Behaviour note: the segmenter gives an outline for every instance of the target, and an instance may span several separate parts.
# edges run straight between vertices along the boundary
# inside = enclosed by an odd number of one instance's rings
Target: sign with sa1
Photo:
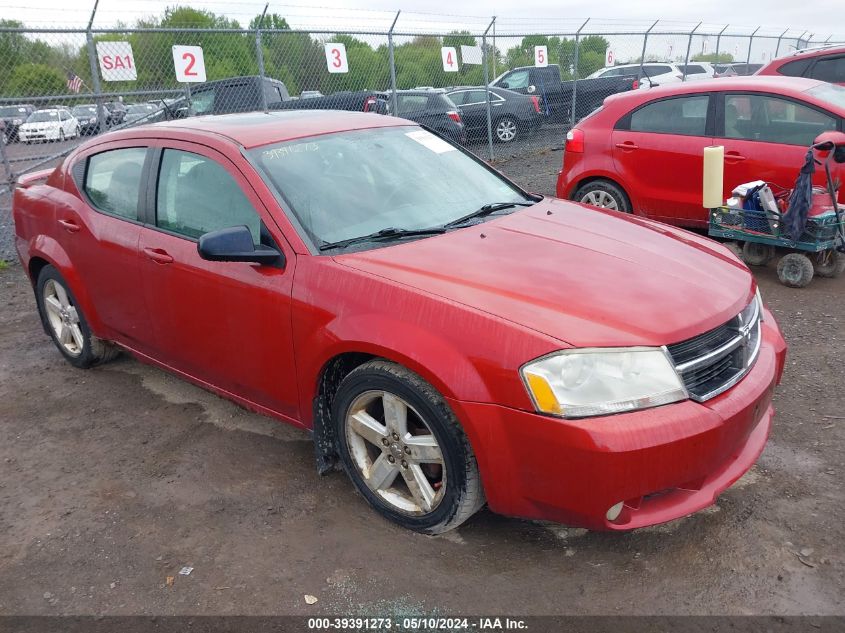
[[[349,73],[348,60],[344,43],[325,43],[325,53],[327,64],[328,73]]]
[[[455,47],[441,47],[441,53],[444,72],[457,72],[459,69],[457,60],[456,49]]]
[[[543,45],[544,46],[534,46],[534,63],[535,67],[548,67],[548,57],[547,46]]]
[[[97,43],[96,47],[101,76],[104,81],[132,81],[138,79],[132,49],[130,42],[114,41],[103,41]]]
[[[611,67],[615,65],[616,61],[615,53],[612,49],[608,48],[605,55],[605,67]]]
[[[172,50],[176,77],[177,81],[185,83],[197,83],[206,81],[206,70],[204,64],[203,49],[198,46],[193,46],[173,45]]]

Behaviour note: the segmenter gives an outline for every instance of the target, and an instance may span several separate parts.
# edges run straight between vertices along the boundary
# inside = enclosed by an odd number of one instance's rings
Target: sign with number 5
[[[191,83],[202,82],[206,82],[206,72],[204,64],[203,51],[201,47],[197,46],[188,46],[174,45],[172,48],[173,58],[177,81]]]
[[[325,51],[328,73],[349,73],[347,55],[344,43],[325,43]]]
[[[547,46],[535,46],[534,49],[535,67],[548,67],[548,59]]]
[[[456,49],[455,47],[442,47],[441,52],[444,72],[457,72],[459,69],[457,60]]]

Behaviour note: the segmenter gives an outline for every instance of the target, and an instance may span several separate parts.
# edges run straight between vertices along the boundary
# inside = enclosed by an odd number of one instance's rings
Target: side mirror
[[[529,85],[527,88],[527,92],[530,93],[534,93],[536,89],[534,85]]]
[[[510,87],[508,82],[506,81],[504,81],[499,84],[499,87],[505,89],[509,89]]]
[[[201,258],[210,261],[243,262],[257,263],[263,265],[284,265],[284,257],[280,252],[273,248],[263,245],[255,246],[251,232],[247,227],[242,225],[213,231],[200,236],[197,247],[198,252]]]

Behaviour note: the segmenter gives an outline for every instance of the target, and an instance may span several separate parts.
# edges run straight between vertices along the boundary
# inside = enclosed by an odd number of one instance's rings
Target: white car
[[[679,67],[682,72],[686,69],[686,81],[693,81],[716,78],[716,71],[713,65],[708,62],[693,61],[685,65],[680,63]]]
[[[18,132],[18,137],[20,141],[28,144],[34,142],[59,141],[80,136],[80,123],[67,108],[50,108],[36,111],[27,118],[26,122],[21,125]]]
[[[589,79],[603,77],[611,77],[643,74],[640,83],[640,88],[646,88],[673,83],[680,83],[683,79],[683,72],[677,64],[657,62],[646,62],[641,67],[639,63],[620,65],[601,69],[586,77]]]

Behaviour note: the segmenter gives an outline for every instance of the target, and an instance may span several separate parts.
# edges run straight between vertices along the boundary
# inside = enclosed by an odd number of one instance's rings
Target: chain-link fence
[[[448,24],[397,13],[371,29],[319,28],[326,19],[296,28],[266,6],[244,26],[208,11],[183,7],[167,9],[162,16],[137,20],[133,28],[94,28],[94,13],[84,28],[28,28],[18,22],[0,19],[0,117],[3,121],[0,187],[11,188],[19,175],[52,165],[85,139],[106,131],[148,122],[231,112],[317,108],[375,112],[413,119],[466,146],[484,159],[503,162],[517,155],[560,149],[568,129],[613,93],[669,82],[698,80],[722,74],[749,74],[760,64],[793,50],[835,41],[832,35],[824,42],[796,30],[736,29],[721,25],[687,25],[660,21],[633,25],[591,20],[546,21],[541,25],[514,19],[452,19]],[[7,205],[0,196],[0,232],[11,228]],[[10,258],[7,242],[0,258]]]

